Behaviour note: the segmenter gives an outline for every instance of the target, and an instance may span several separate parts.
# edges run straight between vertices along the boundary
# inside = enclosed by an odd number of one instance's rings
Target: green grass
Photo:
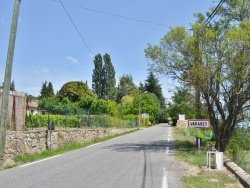
[[[202,173],[196,176],[185,176],[183,179],[184,184],[185,182],[185,188],[226,188],[230,188],[240,187],[236,185],[237,181],[236,179],[229,176],[223,172],[202,172]]]
[[[46,158],[61,154],[67,152],[82,148],[95,144],[101,142],[114,138],[120,136],[132,133],[141,129],[137,128],[120,134],[116,134],[112,136],[108,136],[103,138],[94,140],[92,141],[81,143],[77,143],[71,144],[62,148],[60,148],[53,150],[46,150],[40,153],[28,154],[18,155],[14,158],[15,164],[7,166],[4,169],[12,168],[26,163],[35,161]]]
[[[172,128],[174,129],[173,133],[175,140],[176,156],[177,160],[183,161],[189,164],[190,168],[196,167],[197,173],[190,175],[184,176],[182,179],[185,188],[204,188],[202,187],[211,188],[219,188],[232,187],[236,188],[240,185],[238,181],[234,176],[230,175],[230,177],[226,171],[209,171],[205,170],[206,168],[206,152],[208,148],[209,142],[204,142],[201,151],[198,151],[195,144],[195,138],[191,136],[188,136],[185,128]]]

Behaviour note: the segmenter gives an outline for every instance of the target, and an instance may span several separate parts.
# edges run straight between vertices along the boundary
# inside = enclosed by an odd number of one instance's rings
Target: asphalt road
[[[171,128],[166,124],[159,124],[159,125],[144,129],[140,131],[113,139],[85,148],[70,152],[57,156],[18,167],[6,170],[0,172],[0,188],[55,188],[110,188],[160,188],[179,187],[178,173],[172,167],[175,162],[172,149],[171,132]]]

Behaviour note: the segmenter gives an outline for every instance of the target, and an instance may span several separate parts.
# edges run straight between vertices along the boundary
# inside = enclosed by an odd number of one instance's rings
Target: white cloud
[[[67,56],[66,58],[69,62],[70,61],[71,64],[79,64],[79,61],[75,58],[71,56]]]

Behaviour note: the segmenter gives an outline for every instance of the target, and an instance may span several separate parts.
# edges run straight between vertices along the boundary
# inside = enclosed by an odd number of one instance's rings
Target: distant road
[[[159,125],[144,129],[140,131],[127,135],[123,136],[81,149],[43,160],[0,172],[0,187],[3,188],[75,188],[165,188],[169,187],[177,188],[179,181],[177,174],[174,170],[173,165],[175,163],[172,149],[171,132],[171,127],[166,124],[159,124]]]

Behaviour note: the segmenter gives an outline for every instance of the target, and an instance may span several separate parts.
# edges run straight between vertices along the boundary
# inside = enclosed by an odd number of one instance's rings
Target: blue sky
[[[48,81],[52,82],[55,92],[59,90],[63,84],[69,81],[87,81],[90,88],[92,83],[93,61],[95,55],[108,53],[111,57],[112,62],[116,72],[116,77],[117,83],[123,74],[132,74],[135,83],[144,82],[148,74],[148,67],[145,56],[144,51],[148,44],[158,44],[160,40],[168,31],[170,26],[171,27],[184,25],[187,29],[195,21],[194,14],[200,12],[205,13],[212,5],[216,5],[217,1],[202,0],[101,0],[61,0],[68,12],[91,51],[91,53],[79,35],[59,2],[54,0],[24,0],[21,2],[14,59],[12,73],[12,78],[15,82],[16,90],[39,96],[42,82]],[[15,0],[0,0],[0,82],[3,82],[6,62],[7,53],[11,22]],[[167,91],[174,89],[172,81],[161,76],[160,80],[164,95],[168,98],[172,94]],[[151,24],[132,20],[101,13],[99,12],[103,12],[165,25],[167,26],[162,26],[155,24]]]

